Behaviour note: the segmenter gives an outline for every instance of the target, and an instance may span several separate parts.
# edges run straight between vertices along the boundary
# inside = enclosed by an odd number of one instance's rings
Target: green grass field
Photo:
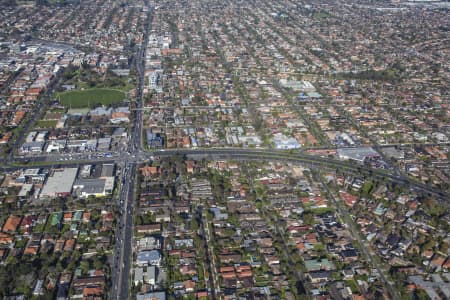
[[[125,93],[117,90],[107,89],[96,88],[92,89],[71,91],[59,94],[61,104],[67,107],[76,108],[83,108],[88,107],[92,108],[97,105],[102,104],[107,106],[111,104],[120,102],[125,99]]]
[[[36,122],[35,128],[55,128],[56,125],[58,121],[54,120],[40,120]]]

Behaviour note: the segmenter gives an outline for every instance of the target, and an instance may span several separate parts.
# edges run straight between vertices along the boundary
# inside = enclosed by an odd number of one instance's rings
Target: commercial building
[[[74,182],[78,172],[78,168],[66,168],[64,169],[60,169],[54,170],[52,174],[49,176],[41,192],[40,196],[41,198],[50,197],[67,196],[71,194],[72,188]]]
[[[18,151],[22,154],[29,153],[38,153],[42,152],[43,148],[44,148],[45,142],[39,141],[34,141],[32,142],[25,142],[21,147]]]
[[[343,148],[337,149],[337,154],[340,159],[347,160],[353,160],[360,163],[364,163],[364,161],[368,158],[378,158],[380,157],[379,153],[375,151],[372,147],[360,147],[356,148]]]
[[[21,174],[15,179],[16,183],[21,184],[28,182],[29,183],[43,183],[46,177],[46,174],[41,172],[42,171],[38,168],[34,169],[27,169],[21,172]]]
[[[33,189],[33,184],[23,184],[21,189],[18,194],[18,197],[22,197],[20,198],[26,197],[30,195]]]
[[[152,285],[155,285],[156,281],[156,267],[154,266],[151,266],[147,267],[145,272],[144,268],[139,267],[134,270],[134,282],[136,286],[140,283],[144,283]]]
[[[166,298],[165,292],[150,292],[152,293],[141,294],[137,294],[136,296],[136,300],[165,300]]]
[[[297,141],[296,139],[292,138],[288,138],[288,137],[284,135],[279,133],[280,134],[275,134],[273,138],[273,141],[275,144],[276,149],[287,149],[285,150],[292,149],[297,149],[301,147],[301,146]]]
[[[99,177],[109,177],[113,176],[114,170],[114,164],[102,164],[101,172],[101,176]]]
[[[114,177],[104,177],[106,178],[81,179],[77,179],[73,186],[74,195],[75,193],[79,197],[85,198],[91,196],[100,197],[105,196],[112,193],[114,186]]]
[[[151,266],[149,265],[159,266],[161,262],[161,255],[160,251],[156,250],[151,250],[149,251],[142,251],[138,252],[137,259],[137,264],[140,266]]]
[[[315,87],[308,81],[303,80],[299,81],[295,80],[291,80],[281,79],[280,82],[280,84],[284,87],[293,89],[294,91],[313,92],[315,91]]]

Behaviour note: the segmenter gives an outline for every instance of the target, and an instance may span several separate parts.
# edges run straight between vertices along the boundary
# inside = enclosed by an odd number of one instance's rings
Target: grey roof
[[[113,72],[118,76],[128,76],[130,72],[130,69],[113,69],[112,72]]]
[[[432,278],[436,281],[425,281],[422,276],[418,275],[408,276],[408,280],[418,286],[425,290],[428,295],[431,299],[439,298],[437,291],[438,289],[448,298],[450,295],[450,283],[444,282],[441,280],[437,280],[437,276]]]
[[[114,168],[114,164],[103,164],[102,166],[101,177],[109,177],[113,176]]]
[[[113,136],[120,136],[124,133],[126,132],[125,128],[121,127],[119,127],[115,129],[112,135]]]
[[[30,142],[25,142],[22,146],[23,149],[28,148],[41,148],[41,150],[44,146],[45,142],[41,141],[34,141]]]
[[[141,281],[142,283],[143,279],[143,268],[135,268],[134,273],[134,280],[137,281]]]
[[[90,194],[96,194],[103,193],[105,185],[105,179],[77,179],[74,184],[75,188],[79,187],[83,187],[81,189],[82,192]]]
[[[165,300],[166,298],[165,292],[154,292],[150,293],[142,294],[137,294],[136,296],[136,300]]]
[[[53,196],[57,194],[70,193],[72,189],[72,186],[76,177],[79,168],[66,168],[61,170],[55,170],[52,176],[49,177],[41,192],[41,196]]]
[[[138,261],[150,261],[159,260],[161,257],[161,255],[159,251],[157,250],[152,250],[148,251],[142,251],[138,253]]]
[[[115,112],[130,113],[129,107],[116,107],[118,108],[114,109],[114,113]]]
[[[316,92],[309,92],[307,93],[308,97],[315,98],[321,98],[322,96],[322,95]]]
[[[331,278],[331,272],[329,271],[312,271],[308,273],[310,277],[314,279],[327,278]]]
[[[174,241],[176,247],[180,247],[184,246],[189,247],[193,247],[193,240],[191,239],[178,239]]]
[[[156,277],[156,267],[154,266],[149,266],[148,268],[147,266],[147,271],[145,275],[147,280],[154,280]]]
[[[405,151],[400,150],[395,147],[386,147],[381,150],[386,156],[391,157],[398,159],[403,159],[405,155],[404,152]]]
[[[91,115],[102,116],[106,116],[111,115],[112,111],[112,108],[107,108],[103,106],[101,106],[94,109],[89,112]]]
[[[337,153],[340,158],[356,160],[357,161],[364,161],[365,158],[369,156],[379,156],[378,152],[377,152],[371,147],[359,147],[355,148],[341,148],[337,149]]]
[[[23,175],[26,176],[38,175],[40,171],[40,170],[41,169],[37,168],[30,169],[32,168],[28,169],[27,169],[23,171]]]

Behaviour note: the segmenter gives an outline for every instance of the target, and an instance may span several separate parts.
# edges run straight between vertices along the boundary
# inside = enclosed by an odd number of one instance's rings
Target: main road
[[[394,174],[392,171],[383,169],[376,169],[353,162],[349,161],[344,161],[329,157],[307,154],[301,151],[290,151],[264,148],[256,149],[234,148],[200,148],[198,149],[182,149],[162,150],[151,152],[140,150],[128,153],[112,153],[111,157],[84,159],[80,159],[76,161],[46,161],[43,157],[39,157],[35,166],[48,167],[58,165],[65,165],[84,164],[102,162],[111,162],[122,163],[127,160],[130,163],[139,163],[161,157],[170,157],[176,155],[197,158],[225,159],[246,160],[277,160],[295,163],[301,163],[314,166],[331,169],[340,169],[368,176],[372,176],[383,179],[387,179],[398,184],[408,187],[418,192],[433,196],[447,204],[450,197],[448,193],[440,189],[428,185],[403,175]],[[5,161],[1,161],[4,171],[11,171],[27,167],[32,167],[33,163],[27,164],[29,158],[16,158],[13,165]]]
[[[135,165],[126,163],[122,165],[120,180],[121,188],[119,196],[119,217],[116,235],[116,240],[112,270],[112,282],[111,299],[120,299],[127,289],[128,291],[128,276],[130,265],[129,255],[131,252],[131,245],[125,242],[130,238],[132,231],[132,211],[134,200],[133,194],[134,188],[134,181]]]
[[[136,163],[142,156],[142,117],[143,113],[141,109],[142,105],[143,90],[145,82],[145,59],[148,42],[152,15],[152,11],[148,0],[146,3],[148,10],[143,41],[137,53],[135,61],[139,80],[133,120],[131,130],[128,152],[114,153],[112,156],[120,155],[114,159],[120,165],[124,167],[121,176],[121,190],[119,199],[120,214],[119,225],[117,230],[112,281],[111,299],[128,299],[130,288],[130,277],[131,273],[133,248],[132,249],[134,207],[135,185],[134,181],[136,172]]]
[[[200,158],[223,159],[246,160],[269,160],[285,161],[294,163],[298,163],[330,169],[340,169],[353,172],[364,175],[376,177],[382,179],[387,179],[392,182],[408,187],[417,192],[433,196],[440,200],[447,206],[450,195],[446,192],[442,190],[412,179],[404,175],[397,174],[389,170],[373,168],[349,161],[344,161],[328,157],[306,154],[299,151],[289,150],[291,151],[272,149],[255,149],[233,148],[216,148],[214,149],[188,149],[166,150],[157,151],[152,153],[145,154],[139,157],[144,158],[147,154],[147,159],[153,157],[169,157],[175,155],[182,155]]]

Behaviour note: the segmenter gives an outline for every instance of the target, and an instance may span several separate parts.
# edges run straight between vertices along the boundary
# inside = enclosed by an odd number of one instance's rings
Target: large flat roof
[[[101,177],[109,177],[113,176],[114,166],[114,164],[103,164],[102,167],[101,173]]]
[[[157,250],[143,250],[145,251],[140,251],[137,256],[139,261],[150,261],[157,260],[161,258],[161,255],[159,251]]]
[[[98,194],[103,193],[105,186],[105,179],[100,179],[97,178],[93,179],[80,179],[76,180],[74,184],[75,188],[80,187],[81,187],[82,192],[92,194]]]
[[[55,170],[52,176],[48,177],[48,179],[43,188],[41,192],[41,196],[46,197],[51,197],[56,196],[59,194],[65,194],[70,193],[78,171],[78,168],[67,168],[59,170]]]
[[[337,153],[340,158],[343,159],[350,159],[363,162],[366,157],[371,156],[379,156],[379,153],[375,151],[372,147],[357,147],[353,148],[343,148],[337,149]]]

